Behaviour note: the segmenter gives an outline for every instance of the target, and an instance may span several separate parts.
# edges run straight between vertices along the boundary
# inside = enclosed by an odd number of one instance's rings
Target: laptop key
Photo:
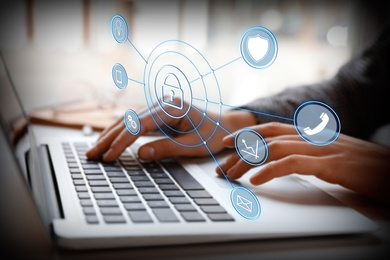
[[[96,215],[96,213],[93,207],[83,207],[83,211],[85,215]]]
[[[174,213],[170,208],[156,208],[152,210],[154,211],[153,212],[156,216],[160,222],[179,222],[179,220]]]
[[[75,186],[77,192],[87,192],[88,190],[86,186]]]
[[[183,197],[184,195],[185,194],[181,191],[179,190],[164,190],[163,193],[164,191],[165,196],[170,197]]]
[[[184,190],[202,190],[204,189],[202,185],[190,175],[186,169],[182,167],[179,163],[178,163],[171,160],[169,161],[163,161],[162,164],[179,184]]]
[[[90,169],[86,170],[85,168],[84,173],[87,175],[96,175],[103,174],[103,172],[99,169]]]
[[[205,190],[189,190],[191,191],[187,191],[187,194],[192,198],[212,198],[211,194]]]
[[[81,173],[81,170],[78,168],[70,168],[70,173],[73,174],[77,174]]]
[[[223,207],[218,205],[219,206],[203,206],[199,207],[201,208],[203,212],[208,213],[226,213],[226,211]]]
[[[80,202],[81,206],[85,207],[89,207],[93,206],[92,201],[89,199],[80,199]]]
[[[87,217],[86,215],[86,220],[88,224],[97,224],[99,223],[98,219],[96,215],[88,215]]]
[[[103,207],[99,209],[101,210],[100,211],[102,215],[122,215],[122,212],[119,207]]]
[[[194,199],[194,200],[196,204],[201,206],[202,205],[219,205],[219,204],[215,199],[211,198],[202,198],[198,199]]]
[[[167,190],[179,190],[179,187],[177,185],[173,184],[161,184],[163,185],[159,185],[159,188],[164,191]]]
[[[146,174],[141,170],[130,170],[132,171],[127,171],[127,174],[130,176],[145,176]]]
[[[115,189],[133,189],[133,186],[129,183],[114,183],[113,185]]]
[[[188,222],[204,222],[205,220],[199,212],[191,211],[189,212],[181,212],[181,216]]]
[[[82,174],[76,173],[78,174],[74,173],[70,175],[72,176],[71,177],[73,180],[78,179],[83,179],[83,178]]]
[[[134,211],[145,210],[145,206],[141,203],[125,203],[123,204],[126,210],[130,211]]]
[[[157,173],[150,173],[150,176],[155,179],[158,178],[166,178],[168,177],[166,173],[164,172],[159,172]]]
[[[109,186],[107,181],[105,180],[96,180],[94,181],[89,181],[89,185],[92,186]]]
[[[180,212],[187,211],[197,211],[195,207],[191,204],[175,204],[175,208]]]
[[[73,181],[74,185],[78,186],[79,185],[83,185],[84,186],[86,184],[84,180],[81,180],[77,179]]]
[[[206,215],[213,221],[217,221],[215,222],[222,221],[234,221],[234,218],[227,213],[213,213]]]
[[[89,180],[106,180],[105,176],[103,175],[86,175],[86,178]]]
[[[153,222],[152,218],[151,217],[147,211],[128,211],[129,216],[134,223],[149,223]]]
[[[102,200],[102,199],[104,200],[115,199],[115,197],[113,193],[95,193],[94,196],[96,200]]]
[[[164,200],[163,196],[159,194],[144,194],[143,196],[146,201],[153,201],[160,200]]]
[[[122,223],[126,223],[126,221],[123,215],[121,216],[113,215],[115,216],[105,216],[103,217],[105,222],[109,224],[115,224]]]
[[[110,171],[106,171],[107,176],[110,177],[125,177],[124,173],[122,172],[116,172]]]
[[[111,192],[112,192],[112,189],[109,187],[91,187],[92,192],[95,193]]]
[[[97,200],[97,203],[99,207],[118,207],[118,204],[116,200]]]
[[[79,199],[89,199],[90,197],[89,193],[87,192],[78,192],[78,194],[77,194]]]
[[[134,182],[135,186],[140,187],[153,187],[155,186],[152,182],[148,181],[141,181],[137,182]]]
[[[113,183],[128,183],[129,181],[127,178],[123,177],[112,177],[114,178],[110,178],[110,181]]]
[[[150,194],[159,193],[158,189],[154,187],[141,187],[143,188],[139,188],[138,191],[142,194]]]
[[[168,178],[157,178],[159,179],[155,179],[155,183],[159,185],[162,184],[171,184],[175,183],[170,179]]]
[[[122,190],[117,190],[117,194],[120,196],[130,196],[137,195],[136,191],[133,189],[126,189]]]
[[[188,204],[191,202],[185,197],[170,197],[169,199],[172,204]]]
[[[141,176],[134,175],[136,176],[132,176],[130,177],[132,181],[136,182],[139,181],[150,181],[150,178],[149,177],[145,175],[139,175]]]
[[[137,196],[121,196],[120,198],[123,203],[137,203],[141,202],[140,198]]]
[[[148,204],[150,208],[169,208],[169,206],[167,202],[165,201],[148,201]]]
[[[86,169],[100,169],[99,165],[97,164],[85,164],[81,166],[83,167],[81,168]]]

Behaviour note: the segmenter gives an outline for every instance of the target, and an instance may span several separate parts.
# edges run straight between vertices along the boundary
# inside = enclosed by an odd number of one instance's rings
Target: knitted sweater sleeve
[[[341,122],[341,129],[344,134],[366,139],[379,127],[390,122],[390,27],[386,27],[380,34],[372,44],[359,56],[351,60],[340,69],[334,78],[320,83],[292,88],[289,88],[273,96],[257,99],[240,108],[242,108],[265,112],[286,117],[292,118],[295,109],[302,103],[309,100],[316,100],[321,101],[329,105],[335,110],[339,117]],[[272,120],[272,118],[256,113],[258,123],[264,123]]]

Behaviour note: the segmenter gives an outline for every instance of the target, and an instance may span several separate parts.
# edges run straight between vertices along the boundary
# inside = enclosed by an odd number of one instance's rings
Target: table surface
[[[12,174],[16,170],[9,167],[10,154],[2,153],[1,164],[3,168],[0,177],[0,201],[1,215],[0,219],[1,237],[1,254],[12,254],[31,259],[36,257],[48,259],[127,259],[131,258],[138,259],[231,259],[306,259],[314,257],[318,259],[360,259],[373,258],[386,255],[390,257],[390,208],[340,186],[324,182],[312,176],[301,176],[311,182],[348,206],[356,210],[376,222],[381,227],[376,231],[364,234],[338,236],[261,240],[252,240],[232,242],[171,246],[80,251],[71,251],[56,248],[49,240],[39,223],[38,215],[32,204],[28,193],[23,187],[24,183],[18,174]],[[1,145],[3,151],[4,140],[2,136]]]

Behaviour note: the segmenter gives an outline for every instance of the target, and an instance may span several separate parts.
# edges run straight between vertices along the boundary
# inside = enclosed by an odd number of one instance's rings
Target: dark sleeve
[[[309,100],[316,100],[321,101],[329,105],[335,110],[339,117],[341,122],[341,131],[345,134],[365,139],[369,138],[372,133],[379,127],[390,122],[390,26],[381,32],[379,36],[359,57],[355,58],[346,64],[340,69],[335,77],[330,80],[316,84],[292,88],[289,88],[273,96],[257,99],[242,107],[253,110],[262,111],[281,116],[292,118],[295,110],[302,103]],[[256,114],[258,123],[262,123],[276,120],[272,118]]]

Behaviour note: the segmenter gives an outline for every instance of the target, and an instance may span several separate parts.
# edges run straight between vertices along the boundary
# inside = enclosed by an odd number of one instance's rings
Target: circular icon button
[[[115,84],[118,88],[122,90],[122,89],[126,88],[126,87],[128,83],[128,77],[125,69],[121,64],[117,63],[113,66],[112,70],[112,74],[113,80]]]
[[[123,43],[127,41],[128,37],[128,26],[126,20],[120,15],[115,15],[111,20],[111,31],[114,38],[117,42],[122,44]]]
[[[315,145],[322,146],[327,145],[335,141],[338,137],[340,133],[341,128],[340,121],[335,111],[329,106],[321,102],[315,101],[309,101],[300,105],[296,110],[294,114],[294,123],[296,130],[301,137],[306,141],[310,143]]]
[[[240,187],[236,187],[232,189],[230,196],[233,207],[241,216],[245,218],[250,220],[254,220],[258,218],[260,216],[261,210],[260,204],[258,200],[256,195],[246,188],[245,188],[241,186]]]
[[[275,37],[271,31],[266,28],[260,26],[256,26],[249,29],[244,35],[241,40],[240,48],[241,54],[246,63],[252,67],[258,69],[262,69],[270,66],[275,60],[277,56],[278,50],[278,46],[277,41]]]
[[[139,118],[135,111],[131,109],[129,109],[125,112],[124,119],[124,123],[126,127],[126,128],[131,134],[136,135],[140,132],[140,127],[141,127]]]
[[[260,165],[266,161],[268,157],[268,147],[263,137],[257,132],[252,129],[244,129],[238,133],[235,139],[235,147],[237,152],[242,159],[249,164],[256,166]]]

